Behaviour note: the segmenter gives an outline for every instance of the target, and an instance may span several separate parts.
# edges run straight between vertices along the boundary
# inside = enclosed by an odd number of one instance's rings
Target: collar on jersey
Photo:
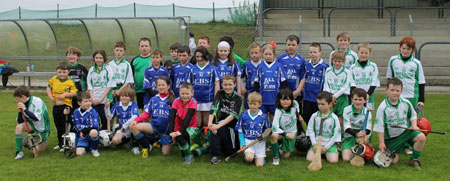
[[[197,65],[200,69],[204,69],[208,64],[209,66],[209,62],[206,62],[205,66],[204,64],[203,66],[197,63]]]
[[[261,59],[256,63],[251,60],[249,60],[252,65],[256,67],[264,60],[262,60]]]
[[[96,73],[100,73],[101,71],[105,69],[105,64],[103,64],[100,68],[100,70],[97,65],[98,64],[94,64],[94,70]]]
[[[218,61],[223,64],[227,63],[228,61],[228,59],[222,60],[219,59]]]
[[[317,64],[314,65],[312,62],[312,60],[311,58],[308,62],[312,65],[315,66],[323,63],[323,59],[321,57],[320,59],[317,63]]]
[[[64,82],[70,79],[70,77],[68,75],[67,78],[63,80],[61,79],[57,76],[55,77],[62,82]]]
[[[337,71],[333,65],[332,67],[332,71],[337,75],[342,74],[340,73],[344,72],[345,68],[345,66],[344,64],[339,72],[335,72]]]
[[[270,68],[275,64],[276,60],[274,59],[272,63],[268,64],[270,63],[267,63],[267,61],[264,61],[265,65]]]
[[[396,105],[393,105],[389,100],[389,96],[386,96],[385,101],[387,105],[387,106],[396,108],[397,109],[399,104],[403,102],[401,99],[401,97],[399,97],[398,102]]]
[[[402,54],[401,56],[401,52],[398,57],[398,58],[404,62],[412,61],[414,58],[415,57],[411,54],[409,58],[410,59],[405,60],[407,61],[403,60]]]
[[[360,115],[360,114],[364,115],[365,106],[364,108],[364,105],[358,113],[353,103],[351,106],[353,115]]]
[[[74,65],[71,65],[70,62],[68,66],[70,67],[68,68],[73,68],[78,66],[79,62],[78,64],[78,60]]]
[[[251,119],[254,120],[257,116],[261,116],[263,114],[261,110],[259,110],[257,114],[254,116],[253,117],[250,111],[250,109],[247,110],[249,111],[247,111]]]
[[[117,65],[118,65],[124,62],[125,61],[127,60],[123,57],[122,57],[119,62],[119,63],[116,62],[116,58],[113,59],[113,62]]]
[[[123,105],[122,101],[119,102],[119,106],[126,108],[127,107],[131,105],[132,103],[131,99],[129,103],[127,104],[129,105],[124,106],[126,105]]]
[[[330,113],[326,116],[324,120],[325,120],[331,117],[332,113],[330,110]],[[318,110],[318,114],[320,118],[322,117],[322,113],[319,111]]]
[[[236,93],[237,92],[233,91],[231,96],[227,95],[229,94],[224,91],[225,93],[226,98],[229,99],[234,97]]]
[[[370,65],[371,61],[369,59],[365,62],[367,62],[364,67],[361,65],[359,61],[361,61],[359,59],[356,61],[357,65],[358,66],[364,69],[366,67],[369,65]]]

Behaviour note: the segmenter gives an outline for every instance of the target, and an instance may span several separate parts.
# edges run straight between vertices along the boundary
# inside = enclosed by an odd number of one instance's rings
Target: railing
[[[333,46],[334,45],[328,42],[315,42],[318,43],[321,45],[325,45],[329,46],[332,50],[335,50],[335,47]],[[313,42],[301,42],[298,44],[303,45],[308,45],[312,43]],[[285,42],[274,42],[277,44],[283,45],[287,43]],[[269,43],[267,42],[265,42],[261,44],[261,48],[262,47],[267,44]]]
[[[403,11],[401,10],[414,9],[418,9],[422,10],[431,9],[438,9],[438,18],[443,18],[444,14],[443,8],[444,9],[450,9],[450,7],[446,7],[440,6],[442,7],[403,7],[395,10],[392,17],[392,23],[391,27],[392,35],[390,36],[396,36],[396,21],[398,12]]]
[[[421,60],[421,56],[423,47],[427,45],[440,45],[445,44],[450,45],[450,41],[447,41],[443,42],[426,42],[421,45],[418,50],[416,58],[420,60]]]

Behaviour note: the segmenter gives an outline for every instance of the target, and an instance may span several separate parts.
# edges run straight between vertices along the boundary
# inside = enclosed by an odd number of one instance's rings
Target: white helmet
[[[75,148],[75,140],[76,134],[73,132],[69,132],[67,136],[66,133],[64,136],[63,134],[64,141],[64,145],[72,148]]]
[[[100,144],[104,146],[104,147],[108,147],[111,143],[110,132],[106,130],[101,130],[99,133],[99,140]]]
[[[395,154],[390,151],[386,149],[387,150],[383,150],[385,151],[380,150],[375,154],[374,158],[374,162],[377,166],[382,167],[389,167],[395,157]]]

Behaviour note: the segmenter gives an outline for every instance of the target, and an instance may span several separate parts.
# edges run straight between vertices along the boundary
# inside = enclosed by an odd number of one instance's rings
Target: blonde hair
[[[336,42],[337,40],[338,42],[339,38],[343,38],[348,39],[349,42],[350,40],[350,36],[348,32],[343,32],[339,34],[338,34],[336,38]]]
[[[343,51],[339,50],[338,50],[334,52],[332,56],[332,60],[334,61],[336,59],[343,60],[345,63],[346,58],[345,60],[345,53]]]
[[[262,103],[262,97],[259,93],[255,91],[255,92],[250,93],[248,96],[248,103],[253,102],[257,102]]]
[[[276,55],[275,51],[276,53],[276,49],[270,44],[267,44],[262,47],[262,51],[263,53],[267,50],[271,50],[272,51],[274,55]]]
[[[359,52],[360,48],[366,48],[370,51],[368,52],[371,52],[371,45],[369,43],[363,42],[364,43],[359,43],[358,46],[358,50]]]
[[[136,92],[135,94],[135,90],[129,87],[127,87],[123,88],[119,93],[119,96],[127,96],[131,98],[131,100],[133,100],[135,96]]]
[[[248,49],[250,50],[256,48],[261,48],[260,44],[256,42],[253,42],[253,43],[249,45]]]

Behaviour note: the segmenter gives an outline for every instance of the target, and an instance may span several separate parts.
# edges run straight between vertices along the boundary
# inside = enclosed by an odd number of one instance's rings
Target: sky
[[[214,1],[216,8],[225,7],[233,7],[233,1],[236,7],[239,3],[239,2],[248,1],[251,3],[259,1],[257,0],[0,0],[1,4],[0,8],[0,12],[8,11],[10,10],[17,9],[19,6],[24,9],[37,10],[52,10],[56,9],[58,3],[61,10],[62,9],[67,9],[83,7],[93,5],[97,3],[99,7],[100,6],[107,7],[112,7],[121,6],[134,3],[148,5],[166,5],[174,3],[179,6],[193,7],[200,8],[211,8]]]

